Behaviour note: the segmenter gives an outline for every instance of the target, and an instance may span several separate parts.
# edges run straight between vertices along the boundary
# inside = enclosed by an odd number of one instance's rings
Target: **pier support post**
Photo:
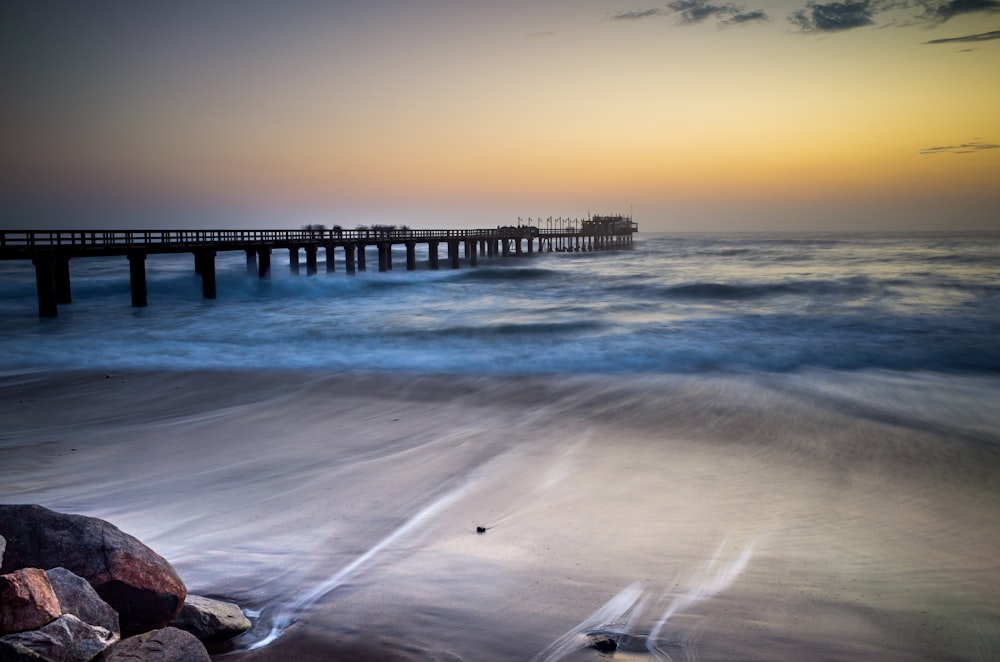
[[[382,241],[377,244],[378,266],[379,272],[384,272],[388,270],[388,245]]]
[[[515,252],[517,256],[521,256],[523,252],[522,245],[522,241],[520,237],[515,239]]]
[[[202,290],[203,298],[208,299],[216,299],[216,269],[215,260],[216,252],[213,250],[202,250],[200,253],[200,260],[202,272]]]
[[[430,267],[433,270],[439,270],[439,242],[435,241],[428,241],[428,251]]]
[[[357,255],[357,267],[358,271],[366,271],[366,244],[362,242],[363,243],[358,244]]]
[[[387,269],[391,271],[393,267],[392,256],[392,242],[385,242],[385,249]]]
[[[55,277],[55,257],[49,253],[33,256],[32,262],[35,267],[39,317],[54,317],[58,316]]]
[[[314,276],[317,272],[317,246],[313,245],[309,245],[305,247],[306,256],[307,276]]]
[[[245,249],[246,261],[246,270],[248,275],[254,275],[258,273],[257,262],[257,251],[254,249]]]
[[[411,241],[407,241],[405,244],[406,248],[406,269],[411,271],[416,269],[416,265],[415,242]]]
[[[355,253],[356,247],[354,243],[349,243],[345,245],[345,252],[346,272],[353,275],[356,271]]]
[[[465,243],[465,252],[467,260],[470,266],[478,266],[478,262],[476,246],[476,242],[473,240],[467,240]]]
[[[258,278],[263,279],[270,277],[271,248],[266,247],[257,249],[258,265]]]
[[[196,275],[202,275],[202,266],[200,262],[200,253],[196,251],[193,253],[194,257],[194,267]]]
[[[56,299],[57,304],[69,304],[72,302],[69,264],[70,257],[66,255],[57,255],[55,259],[55,277]]]
[[[534,242],[534,238],[529,235],[527,239],[527,254],[532,255],[534,251],[533,242]]]
[[[145,307],[148,305],[147,296],[147,287],[145,271],[145,266],[146,254],[141,251],[131,251],[126,255],[129,261],[130,273],[130,284],[132,307]],[[199,261],[199,257],[196,254],[196,265],[202,266]]]
[[[335,273],[335,244],[327,244],[325,247],[326,269],[326,273]]]
[[[289,246],[289,264],[291,273],[296,274],[300,274],[299,255],[299,246]]]
[[[459,245],[458,240],[448,240],[448,254],[452,270],[460,268]]]

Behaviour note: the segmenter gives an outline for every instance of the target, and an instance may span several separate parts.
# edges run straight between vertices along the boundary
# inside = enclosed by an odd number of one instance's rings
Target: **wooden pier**
[[[304,252],[306,275],[316,275],[319,249],[325,250],[326,272],[334,272],[337,253],[342,252],[345,271],[349,274],[367,270],[369,248],[374,246],[379,272],[393,269],[392,246],[405,245],[407,270],[416,270],[416,245],[427,244],[429,269],[440,269],[440,244],[447,246],[447,262],[452,269],[459,269],[463,259],[468,266],[476,266],[480,258],[503,258],[549,251],[600,251],[631,247],[633,235],[639,229],[629,216],[595,216],[584,220],[564,219],[542,221],[490,229],[446,230],[423,230],[376,226],[351,230],[319,227],[296,230],[222,230],[0,231],[0,260],[31,260],[35,268],[40,317],[57,317],[59,305],[71,303],[70,259],[97,256],[126,256],[129,264],[132,307],[147,306],[145,261],[148,255],[192,252],[195,271],[201,276],[203,298],[216,299],[215,256],[220,251],[245,251],[248,272],[266,279],[271,271],[272,250],[288,250],[291,272],[301,273],[300,257]]]

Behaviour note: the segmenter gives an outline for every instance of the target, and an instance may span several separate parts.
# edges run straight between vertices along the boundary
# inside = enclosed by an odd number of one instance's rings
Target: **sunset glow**
[[[296,226],[304,216],[347,225],[383,220],[414,225],[496,225],[523,216],[633,210],[645,229],[1000,229],[1000,18],[998,2],[980,2],[976,11],[957,12],[933,3],[885,12],[867,1],[831,25],[816,18],[823,3],[768,2],[738,7],[701,2],[648,4],[589,0],[585,2],[515,2],[491,7],[461,2],[292,3],[114,4],[84,10],[73,3],[8,3],[2,11],[3,149],[0,155],[0,224],[7,228],[93,226],[95,217],[113,225],[243,225]]]

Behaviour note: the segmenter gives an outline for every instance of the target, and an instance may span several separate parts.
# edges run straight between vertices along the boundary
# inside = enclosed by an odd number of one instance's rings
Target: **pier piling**
[[[257,249],[258,265],[258,278],[263,279],[270,277],[271,249],[266,247]]]
[[[141,251],[130,251],[127,256],[129,262],[130,272],[130,286],[132,305],[134,307],[145,307],[148,305],[147,298],[147,287],[145,271],[145,266],[146,254]],[[196,255],[195,265],[200,268],[202,266],[198,256]]]
[[[216,286],[216,269],[215,260],[216,252],[213,250],[202,250],[200,253],[200,260],[202,272],[202,288],[203,298],[208,299],[215,299],[217,295]]]
[[[416,269],[416,261],[415,242],[411,241],[407,241],[405,244],[406,248],[406,269],[411,271]]]
[[[439,270],[439,242],[435,241],[429,241],[428,245],[429,265],[432,270]]]
[[[54,317],[58,315],[56,294],[54,256],[48,252],[33,257],[32,261],[35,268],[39,315],[41,317]]]
[[[346,264],[345,268],[347,273],[352,275],[356,273],[355,248],[355,244],[349,242],[345,247],[345,262]]]
[[[70,257],[63,255],[57,255],[55,258],[55,276],[56,298],[57,304],[70,304],[72,301],[69,263]]]
[[[314,245],[305,246],[306,257],[307,273],[308,276],[314,276],[317,272],[317,247]]]

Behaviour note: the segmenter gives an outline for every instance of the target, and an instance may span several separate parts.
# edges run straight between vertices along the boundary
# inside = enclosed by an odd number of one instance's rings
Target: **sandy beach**
[[[462,377],[290,371],[10,373],[0,380],[0,499],[102,517],[140,538],[173,563],[193,593],[235,600],[251,615],[255,628],[217,656],[229,660],[598,660],[610,655],[587,646],[596,632],[617,640],[616,660],[989,660],[1000,656],[1000,524],[1000,463],[996,379],[884,373],[706,377]]]

